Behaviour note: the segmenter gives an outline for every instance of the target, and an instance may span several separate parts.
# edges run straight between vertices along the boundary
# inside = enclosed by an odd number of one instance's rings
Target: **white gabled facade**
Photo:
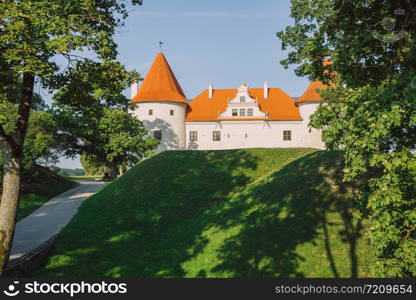
[[[276,148],[299,147],[314,147],[313,143],[308,144],[305,140],[305,129],[302,121],[268,121],[256,120],[254,121],[229,121],[207,122],[186,122],[186,149],[205,150],[233,149],[246,148]],[[219,133],[220,139],[214,139],[214,131]],[[190,133],[195,132],[197,140],[191,140],[191,137],[195,135]],[[285,139],[284,131],[291,133],[286,135],[287,139]],[[316,143],[314,148],[321,148]]]
[[[308,125],[310,116],[318,107],[321,98],[316,91],[317,87],[322,89],[322,83],[312,82],[300,99],[296,101],[281,90],[276,88],[269,88],[268,82],[264,84],[263,88],[251,89],[244,83],[236,89],[214,89],[212,83],[203,93],[187,103],[185,96],[163,54],[159,52],[138,93],[136,84],[132,86],[132,101],[136,104],[131,113],[143,122],[144,126],[156,137],[161,141],[158,151],[179,149],[200,150],[209,150],[232,149],[261,147],[265,148],[290,147],[307,147],[323,149],[324,145],[319,131],[314,129],[310,130]]]
[[[228,100],[227,106],[224,112],[219,114],[218,119],[228,119],[238,117],[249,119],[262,118],[267,118],[267,113],[260,111],[259,105],[256,99],[252,98],[249,93],[247,84],[243,83],[237,90],[237,95],[233,98]]]

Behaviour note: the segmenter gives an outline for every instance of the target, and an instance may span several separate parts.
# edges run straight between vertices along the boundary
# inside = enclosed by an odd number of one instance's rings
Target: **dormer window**
[[[232,109],[232,116],[238,116],[238,109]]]
[[[240,96],[240,103],[244,103],[246,99],[245,96]]]
[[[246,111],[245,109],[240,109],[240,117],[245,117]]]

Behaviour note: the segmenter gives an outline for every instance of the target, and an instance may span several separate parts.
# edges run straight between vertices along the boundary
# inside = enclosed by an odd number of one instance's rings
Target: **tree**
[[[98,59],[113,59],[117,56],[116,45],[113,38],[116,27],[123,24],[123,20],[127,17],[126,3],[141,4],[141,0],[104,0],[100,1],[92,0],[57,0],[21,1],[5,0],[0,3],[0,79],[2,83],[0,87],[0,100],[11,102],[7,97],[5,89],[20,84],[21,96],[18,103],[17,117],[11,133],[7,134],[1,123],[0,126],[0,140],[4,153],[4,167],[3,190],[0,207],[0,236],[2,236],[2,244],[0,256],[0,272],[3,273],[5,264],[8,260],[10,248],[15,226],[16,213],[19,200],[22,165],[23,147],[33,100],[33,89],[36,77],[44,87],[52,89],[58,86],[63,76],[56,76],[62,72],[55,59],[56,55],[61,55],[68,59],[68,68],[72,67],[74,61],[83,59],[77,53],[87,50],[96,54]]]
[[[282,41],[282,48],[293,47],[282,63],[286,67],[290,64],[299,64],[296,70],[297,75],[307,75],[313,79],[319,79],[329,84],[328,88],[320,92],[325,100],[312,117],[311,126],[322,130],[323,138],[329,149],[343,148],[345,152],[344,180],[361,182],[361,191],[356,214],[356,218],[369,217],[369,238],[378,255],[377,269],[383,276],[416,276],[416,169],[416,70],[416,9],[413,1],[329,0],[312,1],[292,0],[291,15],[295,20],[295,24],[276,34]],[[405,15],[394,15],[394,10],[400,8],[405,10]],[[322,60],[331,57],[332,64],[323,66]],[[394,32],[391,25],[396,25]]]
[[[80,168],[70,169],[64,168],[60,168],[58,172],[58,175],[65,177],[76,176],[82,176],[86,175],[85,172],[85,170]]]
[[[80,154],[83,159],[83,165],[93,166],[104,171],[110,170],[112,179],[118,175],[120,169],[124,170],[132,166],[150,153],[158,146],[159,141],[149,135],[146,129],[140,121],[129,113],[120,109],[103,107],[95,110],[93,115],[90,110],[78,111],[76,112],[67,106],[61,107],[59,111],[55,112],[60,124],[66,127],[60,127],[64,135],[65,147],[68,155]]]
[[[83,155],[80,155],[80,161],[82,166],[85,171],[85,175],[102,175],[106,173],[109,173],[111,170],[103,164],[97,163],[94,159],[94,157],[91,157],[85,154],[81,154]]]
[[[148,132],[141,122],[136,118],[127,112],[117,109],[111,110],[106,108],[102,117],[99,121],[98,127],[98,131],[100,143],[100,153],[104,154],[103,161],[107,162],[111,168],[113,174],[117,175],[119,169],[126,169],[134,165],[144,157],[151,153],[151,151],[157,148],[159,141],[152,136],[148,136]]]
[[[22,167],[25,176],[30,177],[33,173],[32,167],[36,164],[54,163],[57,161],[59,152],[60,152],[58,138],[58,129],[54,120],[53,116],[50,112],[34,110],[29,117],[28,127],[23,148]],[[5,132],[9,134],[12,132],[17,113],[17,105],[6,103],[0,103],[0,120],[2,121]],[[41,97],[39,95],[36,108],[42,108],[46,107]],[[3,159],[0,157],[0,166],[3,166]],[[2,156],[2,151],[0,147],[0,156]],[[0,178],[3,178],[2,174]]]
[[[111,171],[112,178],[116,177],[119,169],[124,169],[135,164],[158,145],[158,141],[154,138],[147,135],[147,131],[139,120],[129,114],[128,110],[133,104],[121,93],[135,80],[141,79],[136,72],[128,72],[120,63],[112,61],[95,62],[85,61],[76,65],[65,77],[67,81],[56,94],[54,98],[53,108],[63,140],[66,156],[83,155],[90,165],[103,166]],[[68,99],[73,100],[68,104]]]

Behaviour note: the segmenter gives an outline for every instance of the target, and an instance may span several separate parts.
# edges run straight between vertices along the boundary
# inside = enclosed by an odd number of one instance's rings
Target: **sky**
[[[269,82],[269,86],[281,88],[291,96],[298,97],[304,92],[308,84],[308,79],[297,77],[292,68],[285,70],[278,61],[286,57],[288,51],[282,51],[280,42],[275,33],[294,23],[290,16],[290,0],[259,0],[253,1],[241,0],[145,0],[142,6],[129,7],[130,14],[123,28],[119,28],[115,39],[119,48],[118,60],[130,70],[135,69],[144,77],[159,49],[159,41],[163,42],[162,50],[187,97],[192,99],[208,87],[208,83],[213,83],[214,88],[236,88],[243,81],[253,88],[262,87],[265,81]],[[59,166],[67,168],[81,167],[79,160],[61,159]],[[126,90],[126,95],[129,96],[130,92]]]

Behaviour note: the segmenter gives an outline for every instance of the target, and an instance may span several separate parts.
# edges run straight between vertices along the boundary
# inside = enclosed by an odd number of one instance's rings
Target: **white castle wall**
[[[130,113],[142,121],[144,125],[152,135],[155,130],[162,130],[162,139],[157,151],[160,151],[176,149],[185,149],[185,126],[186,104],[177,102],[159,101],[157,102],[141,102],[135,105],[137,106]],[[153,114],[149,116],[149,110],[153,110]],[[170,115],[170,110],[173,110],[174,116]]]
[[[185,122],[186,112],[186,104],[174,102],[139,102],[131,113],[143,122],[144,126],[149,130],[152,135],[155,130],[162,130],[162,139],[158,151],[181,149],[215,150],[226,149],[251,148],[259,147],[268,148],[291,147],[309,147],[313,148],[324,149],[324,144],[322,141],[320,131],[312,129],[310,133],[308,125],[310,116],[316,109],[319,103],[309,103],[307,102],[298,104],[300,113],[303,119],[302,121],[262,121],[258,120],[248,121],[217,121]],[[283,130],[291,130],[291,140],[287,141],[283,139]],[[213,141],[213,131],[221,131],[221,141]],[[190,141],[190,131],[197,131],[198,141]],[[153,115],[149,115],[149,109],[153,110]],[[170,115],[170,110],[174,110],[174,116]]]
[[[260,147],[266,148],[289,147],[312,147],[305,143],[305,130],[302,121],[222,121],[220,122],[186,122],[186,149],[193,149],[205,150],[226,149],[251,148]],[[288,141],[283,140],[283,130],[290,130],[292,139]],[[198,131],[198,141],[190,141],[190,131]],[[213,141],[213,131],[221,131],[221,141]]]
[[[303,125],[305,129],[304,142],[305,144],[310,145],[309,147],[321,149],[325,149],[325,145],[322,140],[321,133],[318,129],[309,129],[309,125],[310,117],[316,110],[319,105],[319,102],[302,102],[298,104],[299,111],[303,120]]]
[[[318,104],[312,103],[308,103],[300,106],[300,110],[303,121],[237,121],[186,122],[186,149],[212,150],[227,149],[250,148],[260,147],[267,148],[294,147],[309,147],[313,148],[324,149],[324,143],[322,142],[320,132],[314,129],[310,132],[308,127],[309,117],[315,110]],[[291,141],[283,140],[283,131],[291,130]],[[213,141],[213,131],[221,131],[221,141]],[[198,140],[194,141],[190,141],[190,131],[196,131]]]

